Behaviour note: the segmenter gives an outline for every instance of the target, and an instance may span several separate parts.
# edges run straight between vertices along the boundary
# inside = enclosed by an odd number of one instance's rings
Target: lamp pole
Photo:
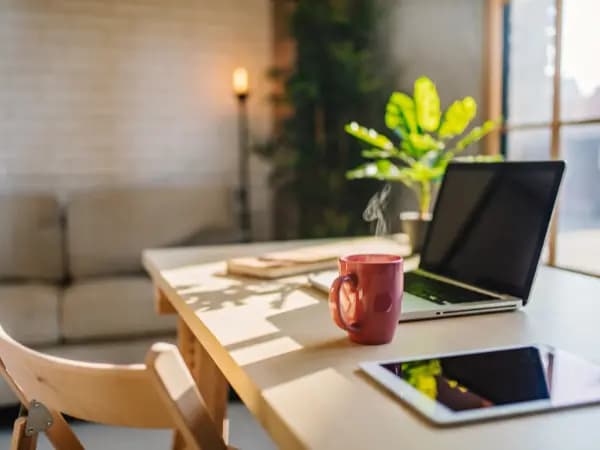
[[[247,100],[249,95],[248,82],[248,74],[245,68],[237,68],[233,74],[233,86],[238,102],[238,132],[239,152],[238,179],[239,183],[237,195],[238,204],[239,222],[242,242],[247,242],[251,241],[251,220],[249,204],[249,132],[248,123]]]

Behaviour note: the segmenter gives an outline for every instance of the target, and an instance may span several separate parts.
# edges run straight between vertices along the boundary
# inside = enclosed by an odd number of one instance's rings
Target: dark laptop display
[[[469,163],[454,163],[449,165],[438,198],[421,257],[420,269],[496,292],[507,294],[527,300],[552,212],[564,168],[564,161],[547,161],[547,162]]]

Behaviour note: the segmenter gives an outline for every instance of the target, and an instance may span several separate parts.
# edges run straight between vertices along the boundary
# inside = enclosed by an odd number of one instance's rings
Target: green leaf
[[[499,155],[482,155],[462,156],[454,158],[454,161],[467,162],[479,163],[500,162],[504,160],[503,155],[497,154]]]
[[[478,141],[498,127],[499,123],[498,121],[487,120],[482,126],[473,128],[468,134],[459,141],[457,143],[455,147],[455,151],[458,152],[462,151],[470,145]]]
[[[435,84],[428,77],[419,77],[414,84],[414,96],[418,125],[425,131],[433,132],[437,130],[439,126],[441,113],[440,110],[440,101]]]
[[[413,186],[416,179],[412,169],[407,167],[405,168],[400,168],[390,161],[384,159],[364,164],[354,169],[350,170],[346,173],[346,177],[351,180],[356,179],[370,178],[387,181],[401,182],[405,184],[409,187]]]
[[[385,121],[387,127],[393,130],[401,130],[404,134],[418,131],[417,130],[417,125],[415,104],[412,98],[405,94],[398,92],[394,92],[390,97],[386,106]]]
[[[446,152],[436,163],[434,167],[439,169],[439,176],[433,180],[438,182],[442,177],[446,170],[447,166],[451,161],[470,162],[475,163],[498,162],[503,161],[503,155],[479,155],[465,156],[455,157],[454,152]]]
[[[438,178],[443,175],[446,167],[436,166],[431,167],[427,165],[420,162],[418,162],[412,166],[412,177],[417,181],[421,183],[430,181]]]
[[[384,135],[380,134],[373,129],[368,129],[362,126],[355,122],[352,122],[344,126],[345,131],[349,134],[375,147],[386,150],[390,150],[394,148],[393,143]]]
[[[408,141],[413,149],[418,150],[419,156],[430,151],[435,150],[440,150],[444,148],[444,144],[434,138],[429,134],[411,133],[408,137]]]
[[[349,179],[368,178],[373,178],[383,180],[387,177],[394,176],[399,169],[398,167],[388,160],[383,159],[373,162],[369,162],[347,172],[345,176]]]
[[[375,162],[378,172],[384,177],[392,177],[397,176],[400,169],[394,164],[388,160],[379,160]]]
[[[386,150],[374,149],[366,149],[361,152],[361,154],[364,158],[371,159],[398,159],[409,165],[415,164],[415,159],[405,152],[401,151],[394,147],[394,148]]]
[[[477,112],[477,106],[476,102],[472,97],[468,96],[461,100],[457,100],[448,108],[443,117],[443,120],[438,133],[440,138],[450,138],[462,134]]]
[[[388,150],[374,149],[366,149],[361,152],[362,157],[369,159],[383,159],[392,158],[396,156],[397,152],[395,149]]]

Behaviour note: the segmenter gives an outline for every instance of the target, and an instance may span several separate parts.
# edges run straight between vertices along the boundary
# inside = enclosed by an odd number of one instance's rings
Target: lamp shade
[[[233,89],[236,95],[241,96],[247,95],[249,89],[248,72],[246,68],[242,67],[239,67],[234,70],[232,79]]]

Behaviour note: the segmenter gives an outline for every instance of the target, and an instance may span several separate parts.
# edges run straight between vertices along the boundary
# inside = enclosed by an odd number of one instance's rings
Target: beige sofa
[[[62,204],[50,194],[13,194],[0,196],[0,322],[18,341],[51,354],[84,360],[124,363],[140,362],[150,343],[160,339],[170,339],[174,333],[173,317],[159,317],[154,313],[152,285],[142,271],[140,257],[143,248],[195,244],[231,242],[236,241],[230,194],[228,190],[193,187],[124,189],[74,193]],[[0,384],[0,406],[15,403],[15,398],[2,380]]]

